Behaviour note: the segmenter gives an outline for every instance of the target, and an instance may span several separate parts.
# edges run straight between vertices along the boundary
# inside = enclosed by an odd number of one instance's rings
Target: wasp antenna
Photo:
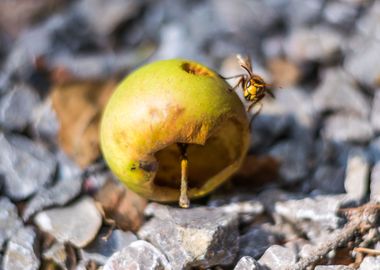
[[[247,71],[250,76],[252,76],[252,73],[250,69],[244,65],[241,65],[241,67]]]

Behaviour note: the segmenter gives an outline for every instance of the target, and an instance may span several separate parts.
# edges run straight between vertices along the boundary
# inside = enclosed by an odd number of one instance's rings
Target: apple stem
[[[188,164],[187,149],[188,145],[183,143],[178,143],[179,151],[180,149],[181,170],[181,185],[180,189],[179,206],[183,208],[187,208],[190,206],[190,202],[187,194],[188,190]]]

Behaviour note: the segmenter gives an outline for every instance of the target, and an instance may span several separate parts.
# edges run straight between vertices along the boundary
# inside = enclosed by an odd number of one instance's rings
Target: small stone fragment
[[[374,134],[372,127],[367,119],[361,118],[351,115],[333,115],[326,120],[325,125],[322,131],[322,135],[324,138],[338,142],[348,142],[365,143],[371,140]]]
[[[111,258],[110,257],[104,266],[102,270],[124,270],[128,269],[155,270],[170,270],[172,269],[170,265],[165,257],[159,250],[149,243],[143,240],[139,240],[132,243],[127,247],[113,254]]]
[[[265,267],[266,267],[272,270],[280,270],[284,269],[292,264],[296,263],[296,255],[291,249],[287,248],[277,245],[273,245],[267,249],[262,257],[260,258],[258,262]]]
[[[18,215],[16,206],[12,204],[10,200],[8,198],[4,197],[0,197],[0,251],[2,251],[3,244],[12,236],[13,236],[18,229],[22,227],[22,222]]]
[[[372,169],[370,183],[370,199],[374,201],[380,202],[380,161],[378,161],[373,167]]]
[[[287,220],[296,224],[303,221],[311,221],[321,225],[326,228],[337,228],[340,223],[340,218],[336,215],[342,203],[346,201],[345,195],[321,195],[311,198],[308,197],[303,199],[297,200],[291,200],[280,202],[275,203],[275,212]]]
[[[36,233],[32,227],[26,227],[18,230],[11,238],[7,245],[7,248],[4,256],[3,265],[4,270],[38,270],[40,265],[40,261],[35,253],[35,249]]]
[[[101,226],[102,218],[93,200],[89,197],[85,197],[73,204],[63,208],[55,208],[38,213],[34,219],[35,222],[41,230],[50,234],[60,242],[69,242],[78,247],[84,247],[94,239]]]
[[[360,265],[360,266],[359,270],[377,270],[379,269],[380,261],[380,256],[375,257],[367,256],[366,256]]]
[[[329,193],[334,193],[336,194],[345,192],[344,184],[345,176],[345,168],[342,166],[326,165],[322,165],[317,167],[311,180],[311,187],[317,190]]]
[[[234,269],[235,270],[257,270],[261,269],[259,264],[254,258],[247,256],[243,256],[238,262]]]
[[[237,225],[238,215],[226,214],[222,209],[201,207],[189,209],[180,209],[164,206],[160,206],[153,214],[156,216],[142,226],[138,233],[141,238],[148,241],[160,249],[167,257],[174,269],[179,269],[195,267],[202,267],[206,268],[216,265],[227,265],[233,262],[238,250],[238,234]]]
[[[325,266],[317,266],[316,265],[315,270],[354,270],[354,268],[344,265],[327,265]]]
[[[16,130],[20,131],[26,127],[30,120],[32,115],[33,109],[38,105],[39,101],[38,94],[26,85],[17,85],[9,92],[5,96],[0,99],[0,125],[9,130]]]
[[[106,239],[103,237],[106,236],[110,228],[104,228],[98,235],[93,242],[92,242],[81,251],[82,257],[86,262],[90,260],[102,265],[104,265],[109,258],[115,253],[130,245],[132,242],[137,241],[136,235],[129,231],[125,232],[120,230],[114,230],[110,236]]]
[[[380,137],[376,137],[378,138],[373,139],[370,144],[369,147],[369,151],[373,162],[375,162],[380,161]]]
[[[52,107],[52,103],[50,97],[36,107],[35,106],[33,113],[31,121],[31,125],[34,136],[41,139],[46,140],[50,142],[56,142],[59,129],[59,125],[56,113],[55,112]]]
[[[66,204],[80,194],[83,181],[80,168],[66,156],[62,152],[58,156],[59,165],[58,170],[58,176],[59,178],[57,182],[54,186],[47,188],[42,188],[26,205],[25,209],[23,213],[23,218],[25,221],[27,220],[38,211],[39,211],[47,207],[55,205],[62,206]]]
[[[331,111],[355,114],[361,117],[368,117],[370,108],[369,103],[363,94],[361,93],[359,88],[352,78],[341,69],[335,68],[326,71],[321,83],[313,94],[313,102],[316,109],[322,112],[327,112]]]
[[[375,93],[373,100],[371,116],[371,123],[373,128],[375,132],[380,132],[380,89],[378,89]]]
[[[49,248],[49,249],[43,252],[43,258],[46,259],[51,260],[58,265],[63,269],[67,270],[66,264],[65,264],[67,259],[67,255],[64,244],[59,242],[54,244]]]
[[[364,150],[360,149],[356,149],[349,154],[346,170],[345,184],[345,188],[348,195],[353,198],[359,200],[365,197],[368,189],[368,181],[370,166],[368,158]]]
[[[17,200],[25,199],[40,189],[50,181],[55,170],[56,164],[55,157],[44,147],[40,144],[35,143],[25,137],[17,135],[5,135],[0,132],[0,173],[4,174],[5,178],[5,193],[11,198]]]
[[[278,241],[273,233],[269,232],[260,226],[251,229],[246,233],[239,237],[239,256],[248,256],[256,259],[260,258],[267,249],[271,246],[277,243]]]

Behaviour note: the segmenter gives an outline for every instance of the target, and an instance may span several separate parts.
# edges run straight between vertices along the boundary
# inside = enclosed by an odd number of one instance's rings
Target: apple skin
[[[243,105],[237,94],[229,89],[230,87],[218,74],[202,64],[190,60],[180,59],[172,59],[150,63],[138,69],[125,78],[115,90],[107,104],[102,117],[100,132],[102,153],[112,172],[129,188],[144,197],[155,201],[168,202],[178,200],[180,187],[180,156],[176,143],[188,143],[189,173],[189,198],[196,198],[206,195],[220,185],[239,169],[248,149],[249,143],[249,125],[247,115]]]

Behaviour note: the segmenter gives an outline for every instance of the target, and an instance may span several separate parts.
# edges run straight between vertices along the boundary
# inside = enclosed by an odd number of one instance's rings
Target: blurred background
[[[208,205],[219,205],[235,194],[241,195],[240,185],[247,187],[259,186],[264,198],[295,198],[266,192],[266,187],[279,188],[306,196],[322,194],[346,194],[357,200],[380,199],[380,1],[368,0],[150,0],[0,0],[0,195],[7,197],[7,205],[15,203],[24,223],[43,209],[58,205],[62,206],[85,194],[94,196],[117,222],[119,228],[136,231],[143,222],[142,210],[147,202],[141,198],[129,197],[120,211],[114,199],[124,197],[123,189],[115,184],[105,184],[109,177],[91,174],[101,159],[99,147],[98,127],[103,107],[118,81],[137,67],[155,60],[179,57],[201,61],[225,77],[243,73],[236,59],[236,53],[252,57],[253,71],[273,85],[274,99],[264,98],[262,112],[253,121],[251,151],[243,167],[233,180],[234,187],[229,186],[201,202]],[[0,230],[0,260],[5,251],[2,247],[12,234],[12,229],[5,234]],[[8,228],[21,227],[17,214]],[[252,254],[247,241],[239,254]],[[321,201],[315,216],[331,201]],[[335,202],[342,202],[336,197],[328,197]],[[45,243],[47,238],[43,238],[43,248],[51,245]],[[254,256],[261,257],[265,247]],[[37,222],[40,229],[44,230],[43,224]],[[98,231],[88,238],[93,239]]]

